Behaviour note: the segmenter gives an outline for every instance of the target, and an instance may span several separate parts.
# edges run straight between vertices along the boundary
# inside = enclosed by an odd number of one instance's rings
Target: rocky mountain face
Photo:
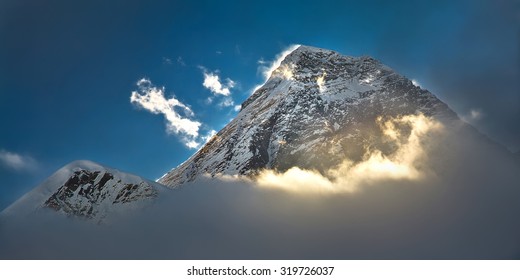
[[[114,174],[107,171],[93,171],[77,169],[69,178],[50,198],[46,200],[43,206],[48,207],[56,211],[65,213],[71,215],[93,218],[99,215],[102,210],[99,206],[105,204],[119,204],[130,203],[136,200],[153,198],[157,195],[157,191],[150,185],[142,181],[137,184],[124,182],[119,178],[114,178]]]
[[[88,161],[75,161],[62,168],[40,185],[2,212],[3,215],[17,214],[21,215],[44,210],[52,210],[66,215],[85,218],[100,222],[104,220],[111,212],[126,211],[132,208],[140,208],[153,201],[163,187],[158,184],[127,173],[122,172]]]
[[[286,57],[277,69],[273,71],[269,79],[244,102],[238,115],[191,158],[162,177],[159,182],[170,187],[175,187],[195,179],[203,174],[232,174],[251,175],[262,169],[274,169],[284,171],[294,166],[321,171],[326,170],[338,164],[346,157],[355,161],[361,159],[367,147],[376,147],[382,151],[391,152],[392,147],[386,147],[376,122],[377,116],[394,117],[403,115],[420,113],[443,121],[458,120],[457,115],[431,93],[413,84],[410,80],[370,57],[353,57],[345,56],[333,51],[305,46],[300,46]]]

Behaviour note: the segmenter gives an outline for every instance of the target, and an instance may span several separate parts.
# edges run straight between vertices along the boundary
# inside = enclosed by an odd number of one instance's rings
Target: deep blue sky
[[[353,56],[371,55],[430,90],[481,131],[514,151],[520,149],[520,1],[285,1],[259,1],[253,4],[242,1],[41,1],[3,0],[0,5],[0,209],[4,208],[66,163],[78,159],[88,159],[152,179],[157,178],[189,157],[194,151],[183,144],[182,135],[167,133],[165,118],[130,103],[130,94],[138,89],[136,82],[145,77],[158,89],[164,88],[165,98],[173,97],[191,108],[194,114],[190,119],[200,122],[200,136],[212,129],[219,130],[236,114],[232,106],[224,107],[217,105],[226,98],[203,87],[203,72],[217,74],[225,86],[227,77],[236,83],[229,96],[237,105],[245,100],[253,87],[263,81],[258,60],[272,61],[276,55],[292,44],[302,44],[331,49]],[[213,102],[208,105],[207,97],[213,97]]]

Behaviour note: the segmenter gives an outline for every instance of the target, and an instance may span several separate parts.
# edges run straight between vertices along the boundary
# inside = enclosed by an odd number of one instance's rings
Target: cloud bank
[[[259,186],[269,188],[276,188],[292,192],[309,194],[326,193],[355,192],[368,181],[375,183],[380,181],[395,180],[409,181],[420,180],[432,175],[425,164],[426,158],[426,144],[432,141],[431,137],[440,137],[443,130],[443,124],[433,119],[420,114],[403,116],[396,118],[389,118],[385,120],[382,117],[378,118],[378,123],[388,143],[395,147],[395,151],[386,156],[382,151],[368,149],[361,162],[353,162],[347,158],[339,166],[328,171],[325,176],[316,171],[310,170],[303,170],[295,166],[282,174],[272,170],[263,170],[256,179]]]
[[[478,137],[475,131],[463,123],[456,127],[438,124],[422,116],[380,119],[380,126],[392,143],[401,143],[395,152],[380,158],[373,152],[358,166],[349,166],[345,180],[354,180],[356,189],[318,195],[305,180],[308,173],[304,172],[292,191],[285,188],[266,188],[255,180],[229,176],[217,178],[202,178],[180,189],[162,192],[151,207],[135,211],[111,215],[110,224],[102,226],[76,219],[72,219],[44,210],[25,217],[0,217],[0,258],[94,259],[516,259],[520,257],[519,187],[520,167],[503,149]],[[410,170],[386,172],[388,162],[397,165],[409,164]],[[321,176],[322,184],[331,184],[335,181]],[[381,163],[383,172],[376,168]],[[320,184],[318,179],[311,183]]]

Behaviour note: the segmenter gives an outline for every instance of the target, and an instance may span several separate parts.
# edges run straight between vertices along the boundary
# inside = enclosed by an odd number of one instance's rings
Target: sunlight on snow
[[[323,72],[322,76],[318,77],[317,79],[317,83],[320,93],[324,92],[326,90],[326,86],[324,85],[326,74],[326,72]]]

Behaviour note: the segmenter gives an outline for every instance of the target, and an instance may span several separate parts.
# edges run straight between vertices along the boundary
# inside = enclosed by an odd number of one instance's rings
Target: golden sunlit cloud
[[[293,72],[296,66],[295,65],[291,63],[292,64],[284,64],[282,65],[272,72],[273,77],[274,76],[281,77],[287,80],[292,80],[293,78]]]
[[[320,93],[326,90],[326,87],[324,85],[326,74],[326,72],[323,72],[322,76],[318,77],[317,79],[317,83]]]
[[[267,67],[261,66],[260,70],[265,79],[265,81],[267,81],[274,71],[280,67],[282,63],[283,60],[291,53],[299,47],[301,46],[297,44],[290,46],[277,55],[272,63]]]
[[[273,72],[279,68],[285,58],[296,49],[302,45],[295,44],[297,45],[292,45],[287,48],[277,55],[272,62],[268,62],[262,59],[258,60],[259,65],[258,70],[264,78],[264,82],[260,85],[256,85],[251,92],[252,94],[262,87],[268,80],[272,76]],[[279,76],[284,77],[283,74]]]
[[[367,150],[362,162],[354,162],[347,158],[338,166],[327,171],[325,176],[316,171],[310,170],[304,170],[297,167],[293,167],[282,173],[271,170],[263,170],[255,179],[257,185],[264,188],[279,189],[302,194],[324,193],[355,192],[364,184],[387,180],[420,180],[431,174],[423,163],[427,160],[425,150],[426,142],[432,139],[432,135],[441,132],[444,127],[437,121],[420,114],[386,119],[379,117],[377,122],[386,139],[396,145],[397,149],[393,153],[386,155],[379,150]]]

